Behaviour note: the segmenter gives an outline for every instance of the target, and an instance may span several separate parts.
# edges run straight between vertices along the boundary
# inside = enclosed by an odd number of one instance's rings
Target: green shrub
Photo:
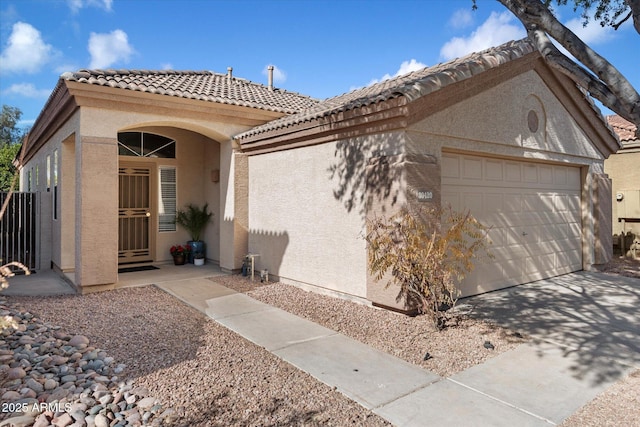
[[[178,211],[176,217],[176,223],[186,229],[190,234],[192,241],[200,241],[200,238],[206,227],[210,221],[213,214],[214,213],[208,212],[208,204],[206,204],[201,208],[192,204],[188,204],[185,209]]]

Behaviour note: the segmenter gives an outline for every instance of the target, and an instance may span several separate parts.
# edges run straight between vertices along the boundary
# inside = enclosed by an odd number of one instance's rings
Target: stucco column
[[[76,199],[75,262],[75,284],[84,292],[113,287],[117,280],[118,255],[118,160],[116,139],[84,136],[76,139]]]
[[[231,271],[241,269],[242,257],[248,253],[248,160],[247,156],[239,152],[233,141],[228,141],[221,144],[220,151],[221,198],[220,209],[220,266],[223,271]]]
[[[613,255],[612,218],[612,181],[605,173],[597,173],[592,176],[594,201],[593,211],[594,227],[594,264],[604,264],[611,260]]]

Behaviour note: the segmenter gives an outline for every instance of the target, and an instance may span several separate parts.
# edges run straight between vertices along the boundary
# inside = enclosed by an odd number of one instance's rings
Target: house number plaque
[[[424,189],[418,189],[417,192],[417,198],[419,202],[431,202],[433,199],[433,191],[428,190]]]

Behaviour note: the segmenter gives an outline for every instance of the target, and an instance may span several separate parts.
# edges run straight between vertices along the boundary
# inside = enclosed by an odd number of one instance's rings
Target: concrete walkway
[[[534,340],[451,377],[444,378],[319,325],[258,301],[201,277],[157,281],[156,285],[207,315],[216,321],[339,391],[397,426],[447,425],[452,426],[546,426],[558,424],[630,371],[640,368],[640,281],[601,274],[580,272],[541,281],[461,301],[461,306],[475,316],[488,319],[517,331],[533,336]]]
[[[640,312],[628,308],[640,306],[640,281],[598,274],[579,272],[462,301],[463,308],[471,311],[473,315],[486,318],[534,337],[534,341],[501,354],[484,363],[450,377],[445,378],[365,345],[336,332],[213,283],[207,284],[194,299],[182,298],[187,303],[199,309],[216,321],[339,391],[397,426],[447,425],[452,426],[546,426],[558,424],[611,385],[633,370],[639,369]],[[571,339],[579,329],[587,342],[590,331],[596,331],[590,339],[602,338],[609,330],[611,349],[602,343],[577,348]],[[179,297],[183,286],[190,286],[187,281],[181,283],[164,283],[158,286]],[[522,309],[522,305],[533,305],[527,310]],[[574,299],[558,296],[570,294]],[[567,333],[563,337],[558,328]]]

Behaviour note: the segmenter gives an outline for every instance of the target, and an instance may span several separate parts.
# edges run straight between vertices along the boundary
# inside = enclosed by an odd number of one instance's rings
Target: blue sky
[[[224,73],[230,65],[235,76],[266,84],[266,66],[275,65],[275,86],[319,98],[331,97],[401,73],[428,66],[525,36],[519,21],[495,0],[478,0],[478,10],[472,11],[472,0],[324,0],[264,0],[260,1],[186,0],[3,0],[0,5],[0,103],[21,108],[23,115],[21,125],[30,126],[37,117],[61,73],[86,68],[207,70]],[[558,9],[561,20],[614,64],[636,88],[640,88],[640,74],[637,54],[640,38],[628,22],[616,32],[594,23],[583,29],[580,18],[570,8]]]

